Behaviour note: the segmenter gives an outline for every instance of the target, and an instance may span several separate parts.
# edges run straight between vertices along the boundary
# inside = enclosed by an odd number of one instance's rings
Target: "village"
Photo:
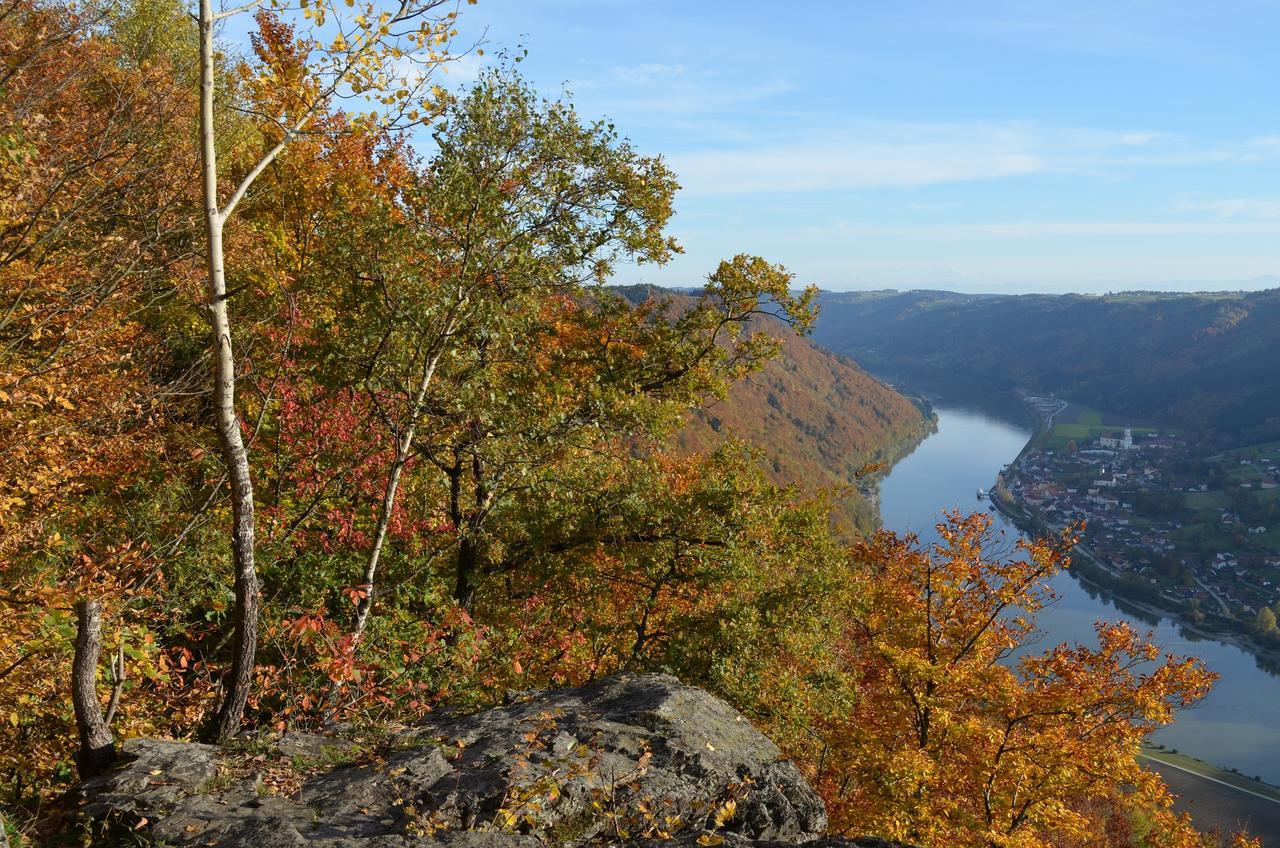
[[[1175,432],[1151,427],[1104,426],[1104,415],[1055,398],[1026,397],[1041,421],[1040,433],[1024,453],[1001,473],[991,497],[1000,508],[1024,513],[1039,529],[1056,531],[1082,522],[1086,529],[1077,553],[1107,573],[1129,596],[1175,609],[1197,623],[1210,616],[1268,639],[1280,639],[1275,616],[1280,606],[1280,443],[1255,445],[1205,456]]]

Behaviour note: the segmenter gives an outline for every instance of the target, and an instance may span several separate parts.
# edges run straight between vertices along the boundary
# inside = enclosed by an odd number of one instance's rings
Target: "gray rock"
[[[109,815],[125,818],[146,816],[154,820],[166,814],[183,799],[202,790],[217,773],[218,749],[213,746],[167,740],[130,739],[121,746],[121,765],[81,785],[75,793],[84,815],[93,818],[103,818]]]
[[[260,848],[539,848],[546,845],[633,844],[661,835],[676,837],[679,844],[697,846],[697,835],[713,830],[731,848],[809,843],[813,848],[878,848],[878,843],[819,839],[827,823],[822,802],[774,744],[722,700],[663,675],[623,675],[578,688],[516,694],[503,706],[469,714],[443,711],[409,732],[390,738],[380,751],[360,753],[344,740],[295,733],[257,744],[256,757],[192,743],[135,740],[125,743],[121,765],[78,789],[83,814],[102,828],[117,822],[164,845]],[[251,767],[259,761],[279,767],[298,762],[315,771],[292,797],[262,793]]]

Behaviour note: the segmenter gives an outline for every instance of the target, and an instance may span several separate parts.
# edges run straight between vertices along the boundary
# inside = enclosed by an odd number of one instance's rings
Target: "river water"
[[[1156,643],[1169,652],[1199,656],[1221,678],[1210,695],[1196,706],[1180,712],[1174,724],[1159,731],[1152,740],[1222,767],[1235,768],[1247,776],[1258,776],[1274,785],[1280,783],[1280,678],[1261,669],[1253,657],[1240,648],[1188,634],[1173,621],[1133,610],[1127,611],[1065,572],[1053,584],[1059,599],[1039,614],[1040,645],[1047,647],[1063,642],[1093,643],[1094,620],[1127,620],[1142,631],[1153,630]],[[1028,423],[987,410],[937,405],[938,430],[893,468],[880,487],[882,521],[887,530],[918,532],[924,544],[937,539],[933,527],[944,510],[987,511],[989,504],[976,498],[978,488],[989,489],[1001,467],[1014,459],[1032,434]],[[995,527],[1006,533],[1011,544],[1020,534],[1008,519],[995,513]]]

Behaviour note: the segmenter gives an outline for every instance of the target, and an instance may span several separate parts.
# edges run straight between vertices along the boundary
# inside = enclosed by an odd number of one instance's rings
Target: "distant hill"
[[[732,433],[764,450],[767,474],[779,484],[798,483],[808,489],[853,484],[856,472],[869,462],[892,460],[904,445],[914,444],[924,423],[924,416],[911,401],[864,371],[849,358],[824,349],[778,323],[774,333],[784,339],[780,356],[761,372],[733,386],[727,399],[691,415],[688,425],[677,435],[677,445],[690,452],[706,452]],[[864,531],[878,523],[877,507],[859,496],[848,504],[844,515]],[[639,300],[650,295],[673,298],[675,307],[694,301],[688,295],[668,290],[631,287],[622,291],[631,299]]]
[[[822,345],[852,356],[875,374],[920,386],[1051,392],[1099,409],[1161,421],[1188,429],[1207,441],[1228,445],[1280,438],[1280,289],[1251,293],[978,296],[936,291],[824,293],[814,339]]]

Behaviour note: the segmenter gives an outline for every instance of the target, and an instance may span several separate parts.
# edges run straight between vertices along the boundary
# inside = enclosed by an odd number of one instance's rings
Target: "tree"
[[[1199,844],[1188,822],[1169,812],[1170,797],[1157,776],[1142,769],[1133,758],[1137,742],[1173,718],[1173,709],[1190,705],[1207,693],[1214,676],[1196,660],[1162,656],[1157,646],[1125,624],[1097,624],[1098,646],[1060,645],[1042,653],[1026,652],[1036,612],[1051,596],[1047,581],[1064,565],[1067,548],[1060,544],[1019,542],[1016,558],[991,557],[990,517],[953,515],[937,527],[943,541],[927,550],[885,531],[852,546],[844,585],[851,586],[814,613],[829,623],[830,647],[770,658],[798,669],[782,691],[802,706],[795,730],[775,717],[776,727],[826,799],[834,827],[923,843],[961,846],[1079,844],[1110,844],[1108,831],[1136,811],[1156,819],[1169,844]],[[772,695],[762,709],[784,718],[797,709]]]
[[[390,114],[374,109],[355,116],[359,124],[388,126],[418,123],[434,111],[429,73],[445,59],[456,11],[445,12],[448,0],[400,0],[381,10],[374,2],[361,3],[355,12],[332,0],[302,4],[303,17],[313,25],[314,36],[294,40],[292,30],[261,8],[262,0],[215,12],[212,0],[199,0],[201,174],[206,236],[207,293],[204,308],[212,330],[214,417],[230,487],[233,512],[231,537],[235,576],[232,660],[216,722],[218,738],[226,740],[238,732],[251,688],[257,640],[259,589],[254,553],[255,531],[253,482],[235,396],[236,368],[229,311],[223,240],[224,227],[257,179],[336,99],[381,104]],[[220,200],[216,95],[215,27],[219,22],[255,9],[260,29],[254,44],[258,62],[247,86],[270,91],[271,110],[256,112],[266,123],[265,150],[236,182],[225,203]],[[321,33],[335,32],[331,40],[321,40]]]
[[[1277,619],[1273,610],[1269,607],[1263,606],[1258,611],[1254,623],[1254,628],[1257,633],[1265,638],[1273,638],[1280,637],[1280,628],[1277,627]]]
[[[157,563],[153,556],[181,509],[153,509],[182,485],[174,456],[184,453],[184,428],[173,400],[189,389],[186,367],[165,357],[169,312],[188,281],[185,262],[195,220],[186,150],[194,130],[194,115],[165,63],[136,63],[113,37],[114,19],[56,4],[14,2],[0,11],[0,52],[7,58],[0,76],[0,313],[0,605],[0,701],[10,730],[0,739],[0,776],[7,804],[36,807],[59,775],[68,773],[77,730],[67,696],[77,629],[72,610],[82,603],[104,608],[104,640],[114,651],[127,642],[135,671],[148,659],[142,640],[152,636],[136,585]],[[136,733],[151,708],[138,705],[124,720]]]
[[[455,600],[470,609],[478,576],[477,552],[484,523],[512,490],[528,492],[551,459],[589,430],[597,438],[639,426],[638,409],[648,402],[682,393],[686,404],[716,383],[707,370],[725,354],[724,372],[768,356],[771,346],[755,336],[724,349],[739,327],[772,300],[786,319],[801,323],[808,301],[787,293],[785,272],[743,257],[722,267],[700,306],[685,316],[656,314],[653,304],[636,310],[603,286],[617,261],[662,262],[677,248],[662,230],[670,214],[675,180],[659,159],[638,155],[605,121],[583,122],[568,102],[543,101],[509,68],[485,73],[467,96],[446,110],[435,138],[439,149],[417,184],[405,190],[408,244],[372,255],[347,295],[356,324],[337,334],[354,344],[344,352],[354,382],[367,395],[394,443],[366,559],[353,634],[361,639],[377,592],[376,578],[404,471],[416,454],[443,477],[449,505],[445,516],[457,537]],[[420,445],[420,422],[433,424]]]

